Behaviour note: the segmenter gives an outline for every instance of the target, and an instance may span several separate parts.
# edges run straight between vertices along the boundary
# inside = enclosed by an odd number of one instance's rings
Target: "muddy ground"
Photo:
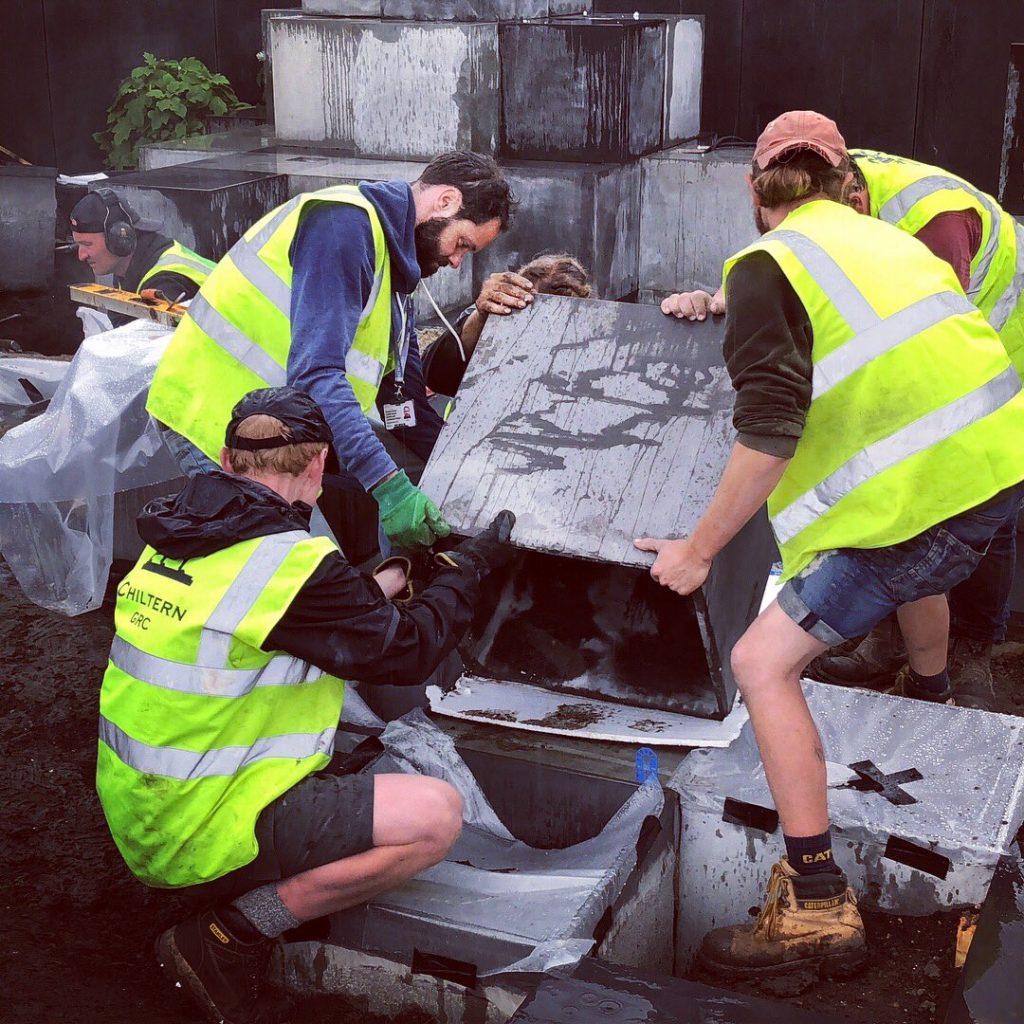
[[[182,1024],[192,1018],[158,974],[149,952],[155,935],[181,915],[181,904],[172,896],[145,890],[126,871],[108,834],[93,788],[97,695],[112,632],[110,606],[73,620],[45,612],[26,601],[5,567],[0,562],[0,653],[4,670],[0,692],[0,742],[5,768],[0,797],[0,891],[3,920],[0,930],[0,988],[6,1001],[0,1016],[9,1024],[26,1024],[70,1020],[82,1024]],[[873,952],[867,971],[860,976],[800,993],[747,989],[829,1014],[875,1024],[931,1024],[942,1019],[955,976],[952,963],[957,914],[907,920],[874,914],[866,919]],[[1024,712],[1024,646],[1017,641],[997,663],[1002,711]],[[364,1013],[338,999],[305,1003],[294,1017],[295,1024],[372,1024]]]

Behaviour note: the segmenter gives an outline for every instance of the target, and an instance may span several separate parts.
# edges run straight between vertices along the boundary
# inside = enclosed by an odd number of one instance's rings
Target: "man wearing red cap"
[[[783,589],[735,645],[730,659],[752,723],[783,830],[787,855],[774,867],[763,911],[756,923],[716,929],[706,936],[699,957],[706,968],[725,976],[760,976],[796,971],[845,972],[864,962],[864,928],[845,876],[833,859],[827,803],[825,752],[801,688],[801,673],[813,658],[846,639],[863,635],[895,611],[908,642],[907,693],[934,701],[949,700],[947,591],[971,575],[998,529],[1016,516],[1024,496],[1024,451],[1017,440],[1024,425],[1022,381],[996,331],[964,293],[951,267],[906,233],[855,212],[848,203],[855,176],[840,135],[817,130],[815,115],[797,112],[771,122],[757,143],[749,184],[761,239],[725,262],[724,278],[729,303],[723,355],[737,393],[734,420],[738,438],[712,502],[689,538],[678,540],[640,538],[636,546],[657,553],[651,576],[677,593],[690,594],[706,580],[713,559],[765,502],[783,560]]]
[[[775,119],[765,131],[772,153],[801,146],[827,157],[848,158],[853,177],[845,200],[859,212],[887,221],[920,239],[934,254],[951,265],[965,293],[995,327],[1018,371],[1024,371],[1024,229],[989,196],[947,171],[902,157],[861,149],[850,152],[835,122],[814,111],[791,111]],[[957,705],[991,710],[995,698],[990,665],[992,646],[1005,638],[1010,594],[1016,562],[1016,523],[1009,521],[996,533],[977,571],[951,592],[951,677]],[[891,690],[898,670],[906,662],[906,652],[896,623],[890,618],[874,629],[852,653],[823,658],[816,664],[816,677],[844,685],[868,685],[881,690]],[[700,290],[668,297],[661,306],[665,313],[694,320],[725,311],[722,290],[713,297]]]

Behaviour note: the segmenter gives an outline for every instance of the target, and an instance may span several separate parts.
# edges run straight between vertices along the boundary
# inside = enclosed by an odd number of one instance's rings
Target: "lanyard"
[[[401,402],[403,398],[403,388],[405,376],[405,365],[409,350],[408,327],[408,314],[407,303],[412,300],[410,295],[403,298],[396,297],[400,314],[400,328],[398,334],[392,329],[391,336],[391,350],[395,365],[394,372],[396,401]]]

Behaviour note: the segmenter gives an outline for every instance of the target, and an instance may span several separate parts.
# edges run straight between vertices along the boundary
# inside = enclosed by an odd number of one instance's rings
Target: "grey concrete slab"
[[[54,275],[54,247],[57,212],[55,181],[57,173],[56,168],[14,165],[0,166],[0,290],[42,289],[48,286]]]
[[[284,175],[206,167],[198,168],[185,164],[123,175],[111,179],[109,184],[118,193],[124,195],[144,219],[154,220],[161,224],[163,232],[210,259],[219,260],[254,222],[287,199],[287,180]]]
[[[497,25],[489,23],[371,21],[345,18],[307,17],[270,21],[271,50],[274,63],[275,126],[280,139],[337,149],[345,155],[394,159],[428,159],[445,150],[464,149],[492,152],[497,138],[499,117]]]
[[[215,155],[228,155],[255,151],[272,144],[275,140],[273,129],[267,126],[237,128],[226,132],[191,136],[178,140],[164,140],[139,147],[139,171],[147,171],[203,159]]]
[[[549,13],[549,0],[383,0],[383,13],[385,17],[402,18],[414,20],[473,21],[515,21],[548,17]]]
[[[261,10],[261,44],[263,56],[262,66],[263,74],[263,91],[262,98],[268,121],[272,126],[273,120],[273,76],[272,57],[269,38],[270,21],[274,18],[291,18],[301,16],[302,12],[301,8],[271,8]]]
[[[510,159],[549,159],[621,162],[654,150],[661,145],[666,73],[665,23],[613,18],[598,20],[580,18],[529,24],[500,25],[502,118],[500,153]]]
[[[477,287],[493,271],[515,269],[541,252],[569,251],[578,257],[591,273],[595,297],[617,299],[632,294],[638,286],[640,227],[640,166],[634,161],[623,165],[505,161],[502,165],[520,201],[510,229],[474,259]]]
[[[380,17],[383,13],[383,0],[302,0],[302,10],[307,13],[312,14],[367,17]]]
[[[713,291],[720,284],[723,260],[754,240],[757,235],[744,176],[749,172],[752,148],[718,150],[706,153],[682,147],[642,159],[642,189],[640,209],[639,286],[641,301],[657,300],[672,292],[700,287]]]

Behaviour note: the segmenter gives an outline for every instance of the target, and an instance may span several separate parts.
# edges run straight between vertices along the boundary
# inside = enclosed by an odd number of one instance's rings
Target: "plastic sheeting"
[[[42,415],[9,431],[0,440],[0,550],[30,600],[52,610],[75,616],[99,606],[102,600],[113,552],[115,494],[174,480],[181,475],[157,428],[145,410],[146,395],[155,369],[173,331],[149,322],[137,321],[84,341]]]
[[[415,880],[372,900],[368,906],[332,916],[331,941],[402,956],[418,948],[474,963],[479,977],[508,973],[540,972],[577,961],[593,948],[595,927],[608,907],[613,905],[637,866],[637,845],[645,819],[661,815],[665,796],[659,785],[640,786],[593,838],[563,849],[536,849],[517,839],[498,817],[451,739],[417,709],[389,725],[381,737],[386,752],[371,768],[374,773],[402,772],[442,778],[459,791],[464,803],[464,830],[445,861],[418,875]]]

